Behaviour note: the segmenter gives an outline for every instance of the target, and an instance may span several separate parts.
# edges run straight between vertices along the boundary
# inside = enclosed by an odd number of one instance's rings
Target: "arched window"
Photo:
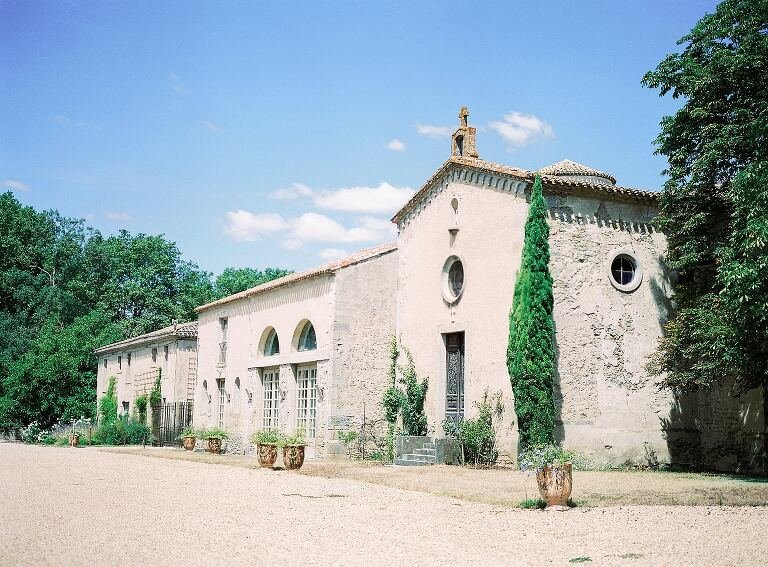
[[[316,334],[313,326],[311,322],[307,321],[302,329],[297,345],[298,351],[315,350],[317,347]]]
[[[264,345],[264,352],[263,350],[265,356],[271,356],[276,355],[280,353],[280,349],[278,335],[273,327],[269,332]]]

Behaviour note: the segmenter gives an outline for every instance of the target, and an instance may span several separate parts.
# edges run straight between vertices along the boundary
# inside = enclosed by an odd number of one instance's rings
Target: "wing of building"
[[[441,437],[443,420],[472,416],[484,392],[502,392],[506,408],[500,442],[501,450],[514,458],[518,443],[511,386],[506,365],[509,313],[523,245],[529,193],[536,173],[540,174],[549,210],[551,269],[554,285],[557,369],[556,382],[557,436],[567,446],[609,463],[668,461],[725,469],[754,468],[762,420],[760,412],[744,409],[760,407],[758,392],[739,399],[716,393],[680,398],[659,389],[644,368],[671,310],[670,276],[661,263],[667,241],[650,223],[657,213],[657,193],[618,185],[613,175],[566,159],[536,172],[481,160],[465,108],[451,142],[451,155],[392,218],[398,229],[398,242],[359,252],[343,260],[288,276],[198,308],[198,378],[193,397],[195,426],[223,426],[245,443],[253,431],[264,428],[304,429],[310,440],[308,456],[329,457],[343,453],[337,432],[359,429],[364,418],[375,429],[382,421],[381,395],[390,384],[390,340],[394,335],[412,353],[418,375],[430,378],[426,407],[431,435]],[[116,349],[111,354],[104,372],[114,371]],[[705,432],[696,424],[709,423]]]

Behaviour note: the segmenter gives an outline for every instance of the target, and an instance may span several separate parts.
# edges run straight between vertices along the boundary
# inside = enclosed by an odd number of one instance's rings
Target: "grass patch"
[[[582,563],[591,562],[592,560],[590,557],[586,556],[579,556],[573,558],[569,560],[569,563]]]

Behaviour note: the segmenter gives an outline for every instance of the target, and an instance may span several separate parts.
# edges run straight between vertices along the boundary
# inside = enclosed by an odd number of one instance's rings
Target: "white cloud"
[[[207,120],[202,122],[202,123],[209,131],[213,133],[217,133],[221,132],[221,128],[217,125]]]
[[[30,189],[28,185],[20,181],[12,179],[7,179],[3,181],[3,185],[6,189],[18,191],[27,191]]]
[[[70,126],[72,125],[78,128],[86,130],[102,131],[102,128],[98,124],[91,122],[80,121],[74,122],[70,117],[63,115],[56,115],[53,119],[54,121],[63,126]]]
[[[293,183],[291,187],[278,189],[270,194],[270,197],[281,200],[292,200],[301,197],[309,197],[314,193],[311,188],[301,183]]]
[[[387,148],[393,151],[404,151],[406,147],[404,143],[398,139],[393,139],[386,144],[386,149]]]
[[[326,191],[314,195],[313,200],[316,206],[325,209],[353,212],[372,213],[393,213],[410,199],[414,192],[410,187],[396,187],[383,181],[377,187],[357,186]]]
[[[337,260],[345,257],[349,255],[347,251],[342,249],[332,248],[326,248],[318,252],[318,256],[323,259],[329,261]]]
[[[282,247],[288,250],[295,250],[301,248],[303,244],[300,240],[291,238],[287,238],[281,242]]]
[[[554,138],[554,132],[552,126],[533,115],[524,114],[519,112],[510,112],[505,114],[502,121],[495,121],[489,122],[489,127],[497,132],[512,150],[523,146],[542,138]]]
[[[269,233],[282,231],[288,228],[288,224],[281,215],[273,213],[260,214],[256,214],[243,210],[231,211],[225,213],[226,221],[224,232],[236,241],[254,241]]]
[[[130,221],[134,218],[129,214],[125,212],[120,212],[108,211],[103,214],[107,219],[115,221]]]
[[[169,82],[172,89],[178,94],[183,95],[188,94],[189,91],[184,83],[179,76],[173,72],[169,72],[167,79]]]
[[[454,129],[449,126],[437,126],[431,125],[417,124],[416,129],[418,134],[434,138],[440,138],[452,136],[451,135]]]
[[[327,216],[316,213],[306,213],[291,222],[291,232],[293,237],[304,242],[313,241],[348,242],[382,241],[395,236],[395,228],[393,224],[386,220],[369,217],[360,218],[357,226],[347,228]]]

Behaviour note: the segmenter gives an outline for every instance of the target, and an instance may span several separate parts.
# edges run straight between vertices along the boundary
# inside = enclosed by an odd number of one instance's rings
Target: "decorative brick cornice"
[[[524,191],[534,180],[535,172],[525,170],[474,158],[453,156],[444,163],[394,216],[391,220],[401,229],[420,213],[434,197],[444,190],[450,182],[457,181],[514,193]],[[658,193],[649,191],[565,178],[560,176],[541,175],[544,192],[593,196],[614,200],[655,204],[658,200]]]

